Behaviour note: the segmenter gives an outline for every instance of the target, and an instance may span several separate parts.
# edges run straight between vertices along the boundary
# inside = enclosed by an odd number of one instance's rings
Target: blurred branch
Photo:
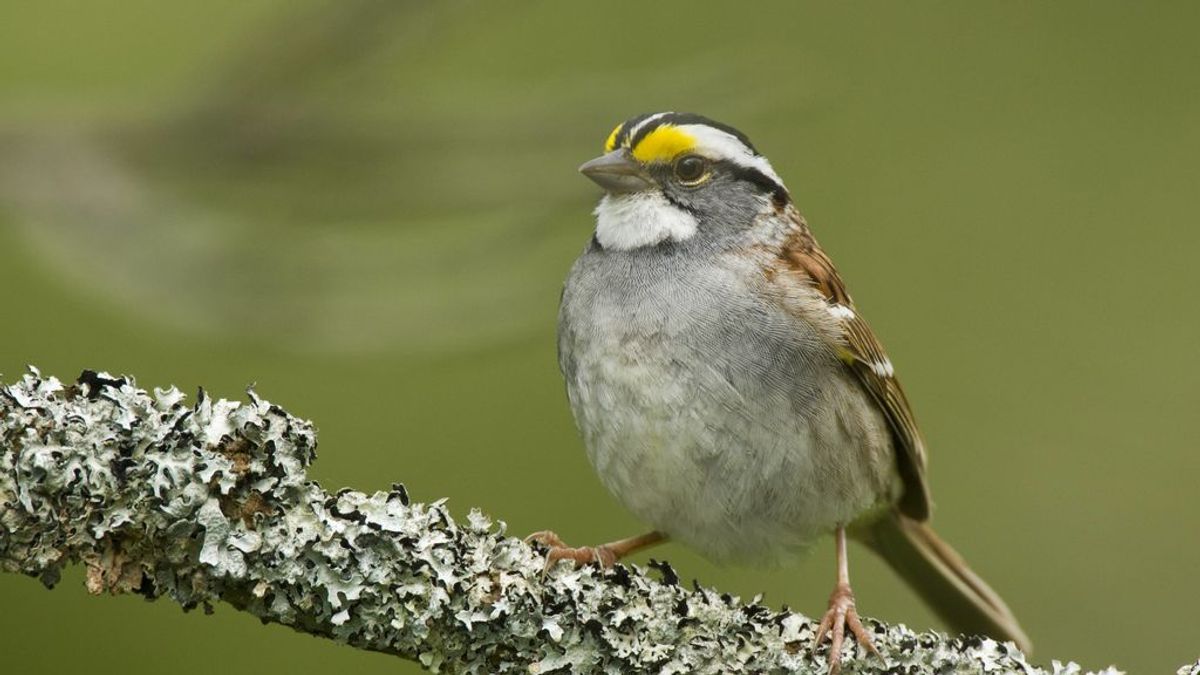
[[[285,349],[366,353],[402,348],[407,354],[433,354],[525,338],[542,315],[547,288],[560,273],[548,250],[575,251],[577,231],[561,225],[584,211],[580,196],[525,177],[525,170],[573,162],[555,125],[526,111],[539,108],[536,97],[515,93],[503,100],[488,94],[491,113],[509,105],[505,115],[471,115],[480,94],[469,71],[462,83],[424,79],[445,26],[465,26],[474,5],[403,0],[306,0],[279,6],[231,39],[219,57],[187,69],[186,85],[127,109],[10,122],[0,113],[0,221],[15,228],[37,266],[130,313],[190,333],[261,339]],[[513,170],[496,173],[497,160]]]
[[[88,591],[169,597],[188,609],[224,601],[261,619],[364,649],[394,654],[440,672],[817,672],[825,659],[811,651],[814,624],[799,614],[775,611],[703,588],[683,589],[669,565],[653,563],[663,578],[657,581],[640,568],[623,566],[607,571],[560,566],[543,575],[542,556],[476,510],[457,523],[441,501],[412,504],[403,486],[370,495],[350,490],[329,493],[305,476],[317,443],[312,425],[249,393],[246,404],[212,399],[201,390],[195,405],[185,405],[178,389],[142,391],[128,378],[87,371],[69,387],[34,370],[0,391],[0,570],[35,576],[52,587],[68,562],[84,563]],[[1014,647],[979,638],[954,638],[871,622],[887,665],[854,650],[848,672],[1048,672],[1031,666]],[[1053,672],[1078,672],[1078,667],[1055,664]]]
[[[335,2],[324,1],[288,6],[208,74],[195,93],[175,114],[164,118],[160,137],[182,143],[193,152],[213,152],[214,141],[218,152],[262,153],[264,146],[285,145],[296,140],[354,136],[356,131],[346,123],[344,92],[331,84],[351,80],[386,48],[404,44],[428,27],[432,10],[428,5],[400,0],[350,0]]]

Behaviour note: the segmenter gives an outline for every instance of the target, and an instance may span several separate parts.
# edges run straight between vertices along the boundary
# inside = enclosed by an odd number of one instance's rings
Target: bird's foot
[[[611,568],[619,557],[610,544],[591,547],[570,547],[554,532],[546,530],[533,533],[524,539],[526,543],[537,543],[548,549],[543,574],[553,567],[559,560],[572,560],[576,568],[589,564],[597,564],[604,569]]]
[[[840,671],[842,651],[846,627],[864,648],[877,656],[882,657],[873,642],[870,635],[863,625],[856,610],[853,592],[848,584],[838,583],[830,597],[828,609],[820,623],[816,633],[814,649],[820,646],[826,634],[829,633],[831,643],[828,658],[829,672],[834,675]]]

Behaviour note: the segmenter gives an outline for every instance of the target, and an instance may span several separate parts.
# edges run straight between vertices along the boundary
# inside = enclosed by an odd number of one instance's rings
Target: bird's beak
[[[642,191],[653,187],[655,183],[636,160],[631,157],[627,149],[618,149],[584,163],[579,167],[579,171],[610,193],[629,193]]]

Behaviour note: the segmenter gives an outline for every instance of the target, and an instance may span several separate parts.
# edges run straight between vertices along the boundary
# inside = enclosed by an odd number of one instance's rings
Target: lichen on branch
[[[0,389],[0,570],[28,574],[53,587],[67,563],[85,564],[87,590],[170,598],[187,609],[224,602],[263,619],[360,648],[411,659],[436,672],[502,672],[705,673],[824,672],[824,655],[812,653],[813,624],[805,617],[697,587],[685,588],[665,563],[655,572],[624,564],[607,571],[561,564],[543,575],[543,555],[505,533],[505,526],[473,509],[460,524],[441,501],[414,504],[401,484],[372,495],[346,489],[330,494],[305,475],[317,447],[313,426],[248,391],[245,403],[211,399],[202,389],[192,405],[177,388],[140,390],[131,378],[87,371],[70,386],[32,369],[16,382]],[[1076,666],[1055,664],[1047,671],[1031,666],[1013,646],[979,638],[955,638],[870,622],[886,663],[847,645],[845,672],[1080,672]]]

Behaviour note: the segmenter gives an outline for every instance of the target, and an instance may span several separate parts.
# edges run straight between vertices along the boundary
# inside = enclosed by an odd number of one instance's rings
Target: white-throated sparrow
[[[596,232],[566,280],[559,316],[559,356],[571,406],[592,462],[606,487],[653,532],[598,547],[569,548],[549,531],[532,536],[550,547],[549,563],[561,559],[608,564],[633,551],[671,537],[715,560],[770,559],[800,549],[828,531],[836,535],[837,582],[815,639],[831,634],[830,666],[837,670],[846,627],[868,648],[875,649],[857,614],[847,572],[846,535],[855,537],[883,556],[954,629],[1013,640],[1025,650],[1030,644],[1006,605],[927,524],[930,513],[923,443],[907,401],[882,346],[855,307],[829,257],[821,250],[778,175],[741,132],[697,115],[670,112],[636,116],[618,126],[607,139],[604,154],[579,169],[607,191],[596,208]]]

